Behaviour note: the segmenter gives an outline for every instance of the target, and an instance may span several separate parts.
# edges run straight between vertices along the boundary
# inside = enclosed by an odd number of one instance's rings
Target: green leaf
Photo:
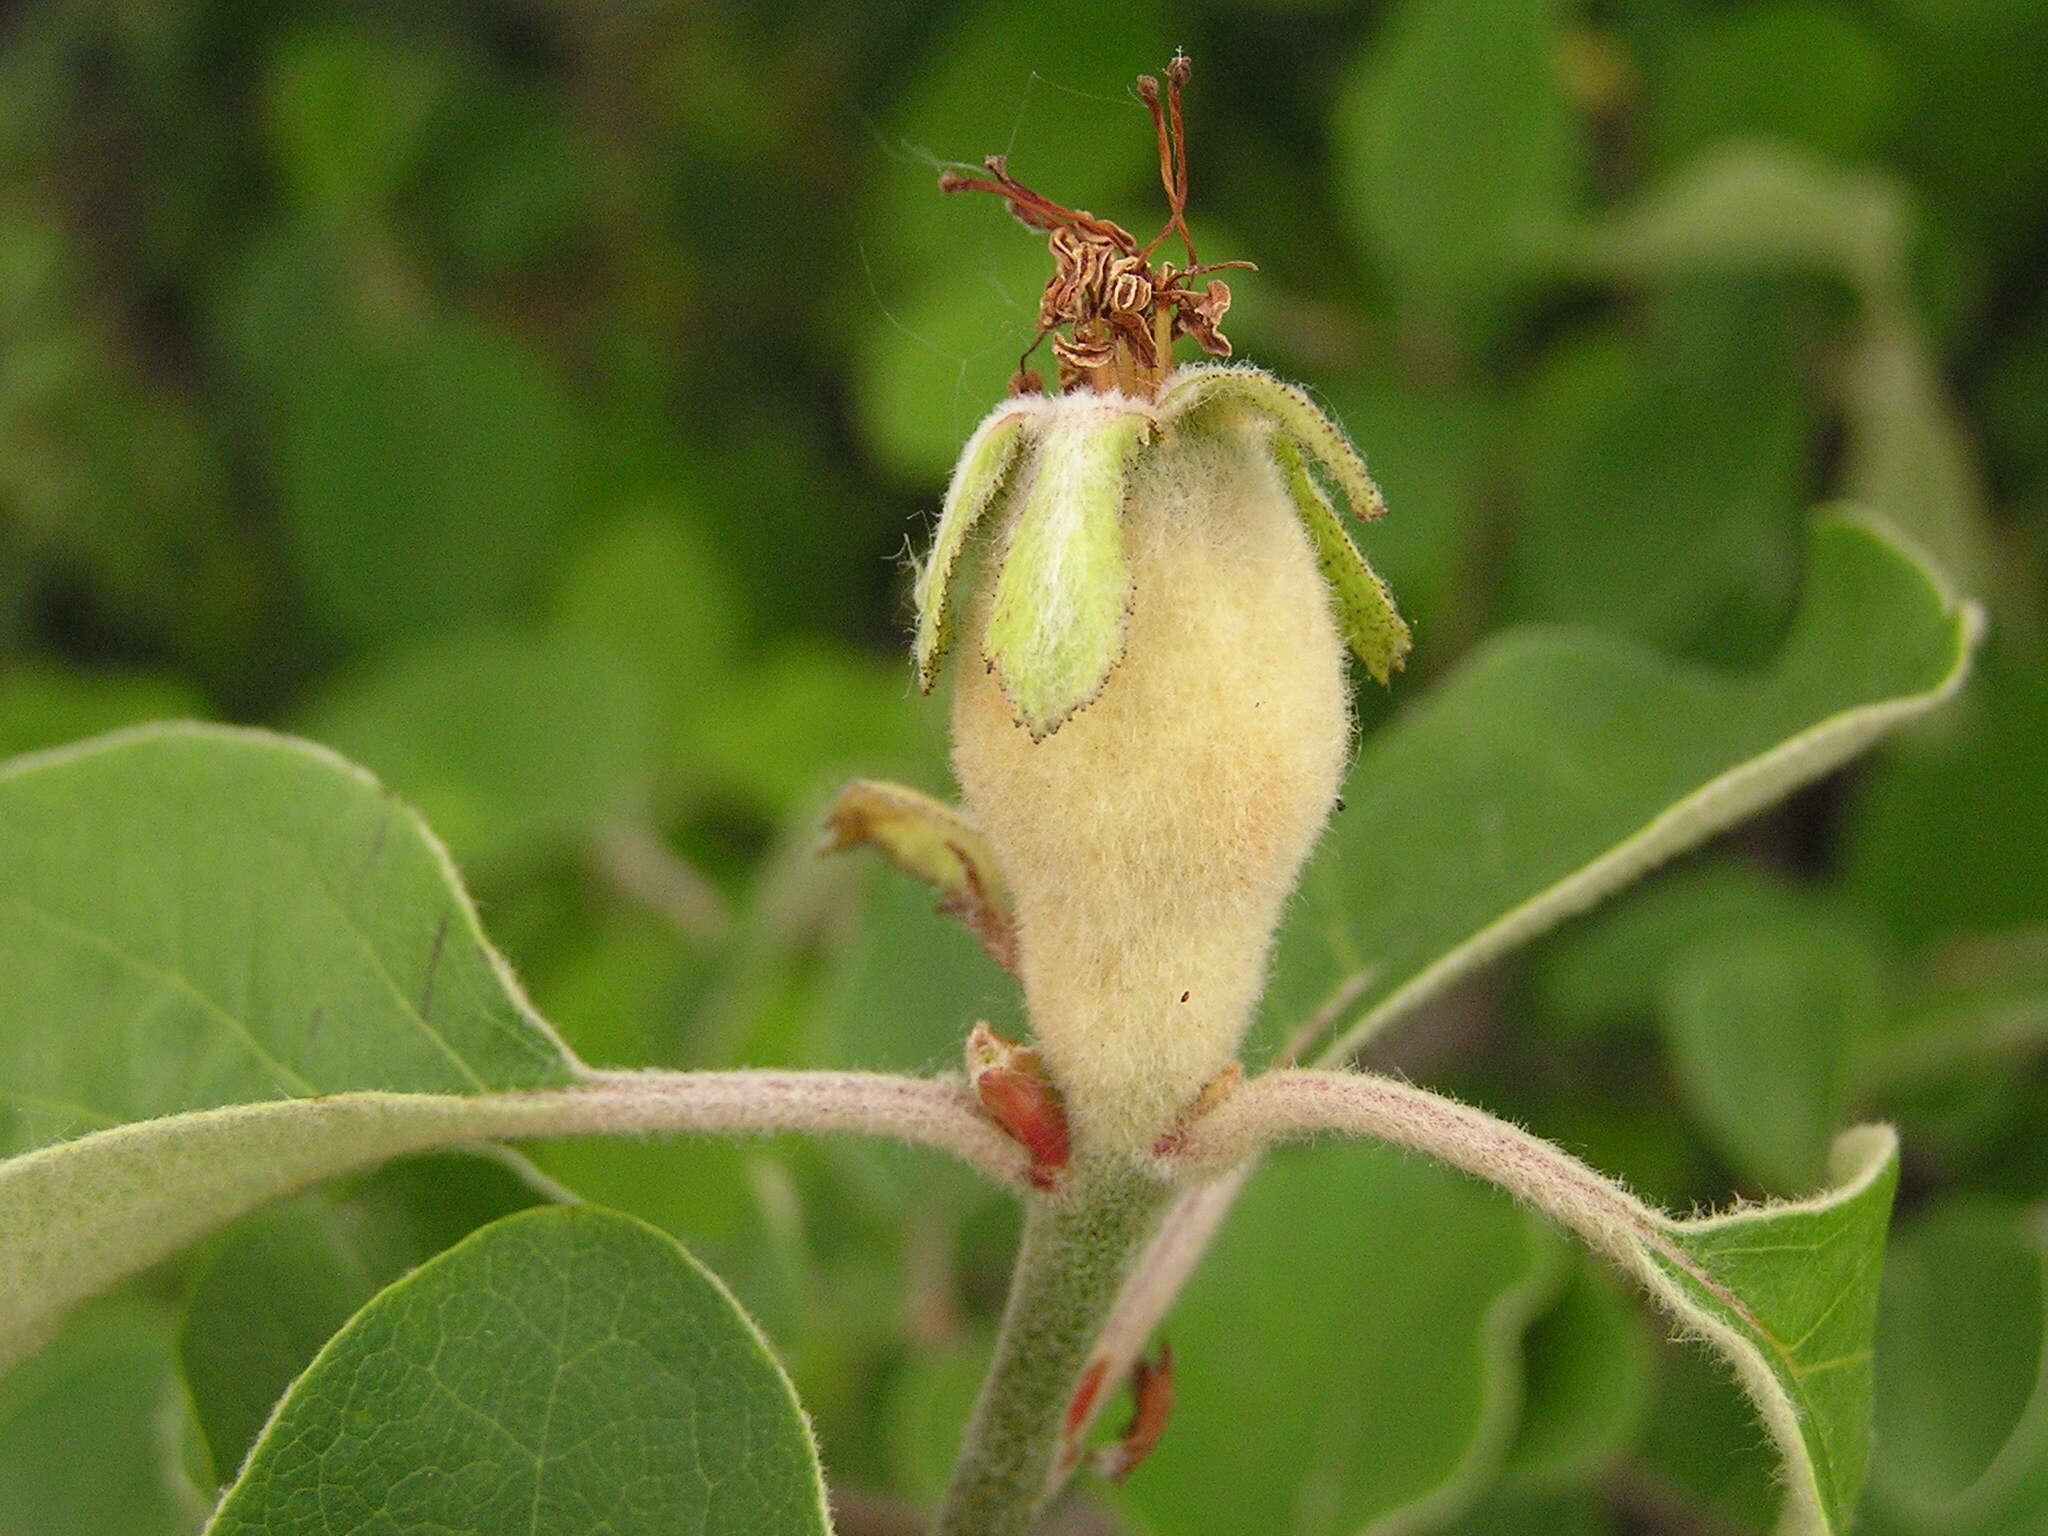
[[[1695,279],[1660,297],[1649,335],[1630,342],[1604,338],[1561,350],[1544,368],[1530,394],[1521,472],[1523,492],[1505,586],[1511,616],[1588,624],[1696,659],[1727,665],[1755,665],[1765,659],[1795,595],[1814,432],[1781,295],[1764,279]]]
[[[2000,612],[2016,601],[2037,608],[2038,600],[2023,587],[2016,591],[1997,546],[1984,470],[1978,461],[1972,426],[1964,419],[1941,372],[1941,364],[1913,321],[1882,312],[1872,316],[1849,360],[1844,386],[1848,439],[1842,483],[1843,493],[1873,508],[1926,548],[1950,573],[1962,591],[1987,597]]]
[[[1471,390],[1429,387],[1380,370],[1348,377],[1332,377],[1318,393],[1326,397],[1332,419],[1344,422],[1348,436],[1371,447],[1371,471],[1395,515],[1375,523],[1371,534],[1372,565],[1399,597],[1400,608],[1411,624],[1424,628],[1436,621],[1454,627],[1467,618],[1464,605],[1477,599],[1467,575],[1477,528],[1483,526],[1481,494],[1497,471],[1494,450],[1501,414],[1490,396]]]
[[[596,1075],[576,1061],[524,1000],[430,834],[367,775],[313,745],[255,732],[190,726],[146,728],[16,761],[0,770],[0,1148],[18,1154],[0,1162],[0,1370],[12,1363],[76,1303],[272,1199],[373,1163],[466,1140],[628,1131],[795,1128],[857,1126],[923,1141],[934,1126],[1010,1178],[1017,1150],[946,1083],[848,1073],[761,1087],[723,1074]]]
[[[1393,12],[1343,92],[1333,128],[1338,188],[1367,247],[1387,264],[1399,296],[1431,317],[1465,299],[1491,297],[1529,271],[1562,235],[1584,156],[1579,129],[1566,102],[1560,68],[1559,8],[1550,0],[1408,0]]]
[[[1771,1190],[1790,1193],[1812,1188],[1824,1173],[1827,1152],[1845,1106],[1852,1053],[1876,1009],[1883,978],[1870,947],[1850,941],[1814,944],[1795,933],[1703,936],[1664,977],[1662,1018],[1679,1085],[1696,1120],[1739,1171]]]
[[[486,1223],[535,1205],[545,1198],[527,1166],[509,1154],[447,1153],[402,1160],[340,1187],[319,1191],[241,1222],[221,1237],[190,1289],[177,1343],[180,1363],[202,1437],[220,1482],[234,1475],[284,1392],[334,1333],[380,1289]]]
[[[983,644],[1016,717],[1037,740],[1043,738],[1096,696],[1123,654],[1131,585],[1123,553],[1121,520],[1126,468],[1153,425],[1149,413],[1113,409],[1065,411],[1049,419],[1039,434],[1028,483],[1002,555]]]
[[[889,1439],[890,1470],[903,1491],[920,1500],[936,1501],[943,1496],[964,1426],[968,1423],[993,1354],[993,1338],[977,1332],[919,1347],[904,1364],[885,1407],[884,1426]]]
[[[2048,755],[2040,747],[2048,732],[2048,667],[2004,639],[1993,639],[1971,694],[1977,707],[1940,740],[1916,742],[1912,751],[1891,754],[1857,784],[1845,818],[1843,864],[1847,892],[1897,942],[1918,948],[1956,931],[1985,933],[2048,920],[2048,881],[2043,880],[2040,850],[2048,845]]]
[[[1615,1528],[1607,1497],[1596,1491],[1581,1491],[1572,1494],[1531,1498],[1505,1493],[1490,1496],[1451,1524],[1436,1528],[1436,1536],[1611,1536]]]
[[[132,1299],[116,1299],[80,1314],[34,1358],[0,1382],[0,1531],[27,1536],[185,1536],[199,1524],[202,1497],[179,1467],[183,1415],[178,1411],[170,1319],[159,1309]]]
[[[1808,152],[1782,143],[1738,141],[1715,146],[1629,205],[1584,229],[1579,240],[1579,256],[1592,268],[1632,279],[1665,278],[1692,271],[1818,271],[1844,278],[1867,300],[1889,302],[1900,290],[1903,254],[1910,218],[1905,192],[1895,180],[1874,172],[1843,170]]]
[[[951,641],[953,623],[949,584],[975,525],[1003,487],[1025,441],[1028,410],[1023,403],[999,407],[970,438],[962,450],[939,517],[932,550],[919,570],[914,589],[917,619],[914,659],[921,689],[929,693]]]
[[[1834,1148],[1835,1189],[1808,1202],[1735,1211],[1727,1216],[1662,1223],[1662,1241],[1642,1241],[1644,1275],[1654,1266],[1653,1290],[1684,1327],[1698,1331],[1731,1361],[1784,1459],[1787,1489],[1784,1528],[1789,1533],[1837,1533],[1848,1529],[1869,1463],[1872,1399],[1872,1341],[1885,1235],[1898,1174],[1897,1139],[1885,1128],[1867,1127],[1846,1133]]]
[[[538,1536],[691,1532],[788,1536],[828,1532],[823,1479],[801,1409],[765,1341],[718,1281],[666,1237],[632,1218],[588,1208],[554,1208],[512,1216],[487,1227],[375,1297],[325,1348],[281,1404],[207,1531],[213,1536],[293,1530],[309,1536],[389,1536],[426,1530],[526,1531]]]
[[[1562,1281],[1564,1252],[1535,1222],[1483,1186],[1384,1147],[1335,1147],[1279,1153],[1256,1175],[1166,1325],[1175,1353],[1175,1406],[1167,1433],[1127,1486],[1126,1496],[1155,1530],[1175,1536],[1232,1536],[1271,1531],[1359,1533],[1427,1528],[1475,1499],[1499,1470],[1515,1430],[1521,1394],[1522,1337]]]
[[[1651,1385],[1648,1339],[1633,1301],[1611,1276],[1582,1254],[1572,1266],[1555,1301],[1530,1327],[1523,1340],[1525,1392],[1520,1421],[1501,1468],[1501,1486],[1525,1496],[1566,1490],[1598,1474],[1618,1459],[1646,1417]]]
[[[285,189],[306,209],[336,224],[352,219],[375,220],[407,179],[427,144],[427,131],[445,71],[429,52],[350,27],[305,28],[287,40],[270,62],[265,92],[270,142]]]
[[[155,719],[192,717],[202,712],[202,703],[190,687],[172,677],[138,673],[86,672],[26,661],[0,667],[0,758],[64,744],[90,736]]]
[[[1912,131],[1899,135],[1890,155],[1912,172],[1968,237],[2005,244],[2025,240],[2030,198],[2017,189],[2039,186],[2048,169],[2048,120],[2044,120],[2037,87],[2048,64],[2048,26],[2039,8],[2022,0],[1980,0],[1976,4],[1954,5],[1935,0],[1893,0],[1881,15],[1905,76],[1901,92]]]
[[[1898,70],[1874,24],[1855,12],[1810,0],[1771,0],[1742,10],[1689,12],[1673,16],[1647,66],[1647,125],[1661,157],[1667,163],[1731,138],[1769,138],[1852,159],[1869,156],[1900,113]]]
[[[195,1240],[286,1194],[385,1160],[476,1139],[554,1134],[593,1127],[555,1118],[569,1094],[451,1095],[427,1093],[354,1092],[171,1114],[90,1134],[0,1161],[0,1372],[38,1345],[56,1321],[84,1300],[176,1253]]]
[[[637,673],[620,651],[588,638],[473,635],[399,651],[325,689],[294,722],[297,729],[366,767],[422,812],[463,868],[478,876],[520,859],[579,850],[604,823],[632,811],[656,763],[654,679]]]
[[[1795,931],[1814,944],[1829,943],[1855,928],[1823,911],[1806,891],[1767,867],[1732,859],[1705,859],[1658,875],[1624,899],[1561,932],[1546,945],[1533,973],[1540,1011],[1577,1031],[1594,1032],[1651,1018],[1659,1005],[1669,973],[1697,943]]]
[[[2038,408],[2038,401],[2048,394],[2048,302],[2037,301],[2025,318],[2001,338],[1979,396],[1985,452],[1993,461],[2005,466],[2013,484],[2039,488],[2048,483],[2048,419]]]
[[[1189,1135],[1189,1156],[1225,1160],[1280,1136],[1337,1131],[1423,1152],[1506,1189],[1580,1236],[1644,1286],[1684,1333],[1706,1341],[1728,1360],[1777,1448],[1785,1472],[1784,1536],[1837,1536],[1846,1529],[1862,1487],[1869,1455],[1873,1335],[1886,1228],[1898,1175],[1897,1137],[1888,1126],[1861,1126],[1837,1139],[1831,1168],[1836,1187],[1807,1201],[1735,1209],[1726,1215],[1679,1219],[1658,1211],[1566,1152],[1500,1119],[1395,1079],[1361,1072],[1280,1070],[1252,1079],[1198,1122]]]
[[[979,209],[959,197],[944,199],[938,211],[954,215],[959,225],[935,238],[927,270],[904,277],[907,287],[890,293],[877,314],[869,297],[867,322],[856,340],[859,389],[856,403],[865,437],[885,465],[935,491],[958,461],[961,446],[995,403],[1003,400],[1025,350],[1032,344],[1039,293],[1053,272],[1043,241],[1030,238],[1005,214]],[[939,204],[935,170],[919,169],[920,192]]]
[[[1773,1447],[1759,1435],[1751,1405],[1741,1394],[1730,1390],[1726,1367],[1717,1356],[1688,1343],[1669,1339],[1660,1353],[1659,1388],[1633,1467],[1672,1492],[1675,1498],[1724,1525],[1729,1536],[1760,1536],[1772,1527],[1782,1493]]]
[[[1561,630],[1518,630],[1479,649],[1453,677],[1368,741],[1344,791],[1345,805],[1306,880],[1307,910],[1283,933],[1274,1018],[1304,1018],[1340,977],[1370,968],[1360,1014],[1327,1051],[1332,1060],[1467,973],[1858,752],[1887,730],[1930,709],[1961,683],[1976,630],[1975,610],[1954,603],[1915,557],[1872,523],[1835,515],[1813,528],[1803,606],[1775,662],[1763,672],[1731,677],[1672,662],[1601,635]]]
[[[1900,1235],[1888,1260],[1879,1322],[1878,1453],[1872,1479],[1875,1501],[1907,1531],[1926,1536],[2022,1536],[2048,1524],[2048,1241],[2037,1210],[1978,1198],[1937,1207]]]
[[[1999,1106],[2020,1107],[2030,1095],[2024,1074],[1997,1070],[2048,1043],[2048,926],[2035,926],[1982,937],[1959,936],[1934,952],[1917,974],[1909,975],[1898,999],[1862,1041],[1855,1064],[1855,1088],[1868,1095],[1925,1087],[1959,1098],[1963,1127],[1988,1116],[1987,1132],[1995,1129],[2003,1118]]]
[[[672,753],[676,778],[700,792],[711,790],[775,818],[810,809],[842,779],[859,774],[928,781],[944,772],[944,715],[906,689],[900,662],[841,644],[794,638],[752,666],[729,673],[722,687],[682,724]]]
[[[666,722],[672,727],[734,663],[741,618],[731,576],[682,508],[658,501],[635,505],[596,532],[566,557],[553,604],[553,625],[558,634],[608,645],[654,695]]]
[[[371,640],[448,630],[500,617],[532,586],[567,522],[575,493],[575,427],[569,403],[539,357],[521,342],[481,329],[446,324],[372,342],[338,336],[297,361],[303,371],[281,385],[277,475],[291,549],[317,617],[347,639]]]
[[[364,773],[310,744],[222,727],[152,726],[0,766],[0,1151],[16,1153],[105,1128],[118,1128],[0,1164],[0,1364],[71,1304],[249,1207],[337,1170],[464,1135],[473,1111],[456,1094],[568,1084],[577,1070],[489,946],[444,854],[416,818]],[[412,1102],[371,1095],[288,1105],[254,1103],[383,1089],[421,1096]],[[184,1121],[159,1118],[240,1105]]]
[[[143,728],[0,766],[0,1043],[9,1131],[1,1145],[16,1151],[80,1131],[237,1102],[376,1089],[440,1093],[567,1084],[573,1073],[558,1041],[527,1005],[487,940],[446,856],[419,820],[362,771],[314,745],[257,732],[175,725]]]
[[[1018,985],[961,926],[936,913],[931,893],[893,870],[874,869],[863,883],[858,919],[825,980],[811,1060],[819,1065],[907,1071],[956,1066],[969,1026],[984,1018],[1013,1039],[1028,1033]],[[918,987],[904,988],[901,979],[908,973],[921,978]]]
[[[932,892],[895,870],[866,859],[839,924],[843,936],[827,957],[800,1057],[803,1066],[918,1072],[958,1071],[968,1031],[980,1019],[1010,1039],[1026,1039],[1030,1029],[1018,983],[961,924],[935,910]],[[918,1233],[946,1230],[965,1212],[990,1205],[988,1185],[940,1161],[924,1159],[912,1165],[893,1147],[840,1143],[817,1148],[840,1180],[860,1189],[865,1203]],[[967,1416],[963,1412],[946,1423],[928,1448],[937,1463],[933,1499],[941,1492]],[[990,1250],[957,1260],[974,1274],[1003,1275],[1015,1234],[1005,1225]],[[964,1385],[970,1407],[978,1375]],[[902,984],[906,975],[919,978],[915,987]],[[1008,1216],[1009,1201],[996,1207]]]
[[[463,281],[486,281],[562,272],[575,258],[578,238],[587,227],[596,176],[591,147],[580,133],[573,105],[566,97],[501,68],[487,69],[468,57],[434,126],[420,212],[460,263]]]
[[[1403,662],[1412,642],[1409,629],[1396,610],[1392,594],[1346,534],[1335,512],[1309,474],[1297,448],[1286,436],[1275,436],[1274,449],[1277,465],[1308,534],[1329,590],[1341,632],[1370,675],[1384,686]]]
[[[1936,1047],[1934,1025],[1915,1038],[1880,1036],[1898,989],[1870,932],[1838,902],[1757,867],[1728,861],[1686,868],[1560,939],[1537,974],[1548,1011],[1579,1031],[1656,1020],[1689,1112],[1722,1157],[1758,1186],[1784,1193],[1810,1188],[1820,1179],[1833,1133],[1871,1079],[1888,1067],[1904,1071],[1914,1051]],[[1881,1037],[1891,1049],[1880,1064],[1869,1059]]]
[[[1869,171],[1841,169],[1783,144],[1735,144],[1707,153],[1635,203],[1582,233],[1578,255],[1590,268],[1636,281],[1698,272],[1816,271],[1837,277],[1854,289],[1864,313],[1845,375],[1844,401],[1850,429],[1842,492],[1876,510],[1925,546],[1968,592],[2004,587],[2007,599],[2020,601],[1995,554],[1983,481],[1972,444],[1940,380],[1939,365],[1917,319],[1907,275],[1912,212],[1908,196],[1895,180]]]
[[[35,1346],[59,1317],[79,1302],[282,1195],[391,1158],[468,1141],[636,1131],[855,1129],[947,1146],[1007,1182],[1022,1177],[1016,1146],[970,1109],[956,1083],[865,1074],[768,1074],[771,1084],[736,1082],[734,1074],[594,1075],[585,1085],[556,1091],[473,1095],[354,1092],[172,1115],[93,1134],[0,1162],[0,1371]],[[826,1113],[811,1113],[824,1093]]]

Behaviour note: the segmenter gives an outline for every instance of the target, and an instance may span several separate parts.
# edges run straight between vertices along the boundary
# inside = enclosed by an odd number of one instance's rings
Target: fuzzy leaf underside
[[[1386,503],[1364,460],[1343,429],[1303,391],[1253,367],[1236,365],[1185,368],[1176,373],[1160,400],[1161,421],[1168,421],[1209,404],[1236,401],[1256,410],[1302,447],[1325,471],[1343,495],[1353,515],[1369,521],[1385,515]]]
[[[1312,476],[1291,433],[1276,431],[1271,442],[1277,466],[1307,533],[1330,592],[1333,611],[1347,643],[1372,677],[1383,686],[1402,665],[1412,642],[1410,630],[1398,613],[1391,592],[1346,533],[1337,514]]]
[[[1782,141],[1735,141],[1701,153],[1628,207],[1588,227],[1577,240],[1576,259],[1590,270],[1626,281],[1664,281],[1694,273],[1812,271],[1838,276],[1860,298],[1860,333],[1841,370],[1847,440],[1841,484],[1846,494],[1881,510],[1936,558],[1964,591],[1994,599],[2008,592],[1989,523],[1988,494],[1975,446],[1950,402],[1933,347],[1915,319],[1909,279],[1914,218],[1908,191],[1893,178],[1861,168],[1842,168]]]
[[[274,1199],[388,1159],[483,1138],[513,1137],[541,1127],[554,1095],[457,1095],[366,1092],[231,1106],[156,1118],[87,1135],[0,1162],[0,1373],[40,1345],[64,1314],[90,1297]]]
[[[1123,550],[1121,518],[1126,471],[1153,424],[1149,414],[1115,410],[1069,410],[1050,418],[1042,429],[1022,504],[1003,556],[983,646],[1018,720],[1040,740],[1096,696],[1123,654],[1130,597],[1130,580]]]
[[[953,638],[953,617],[949,586],[970,534],[1010,477],[1024,442],[1028,412],[1020,403],[1010,402],[982,422],[963,449],[947,492],[929,557],[918,574],[914,594],[918,622],[913,656],[921,690],[930,692]]]
[[[69,1308],[263,1205],[321,1182],[398,1157],[464,1143],[583,1135],[813,1132],[875,1135],[948,1149],[1006,1184],[1023,1177],[1023,1150],[977,1110],[958,1078],[911,1078],[875,1072],[769,1071],[591,1073],[571,1088],[467,1095],[363,1092],[235,1105],[170,1115],[99,1131],[0,1162],[0,1372],[37,1346]]]
[[[1896,275],[1893,263],[1910,222],[1901,188],[1884,177],[1861,171],[1844,171],[1786,143],[1735,140],[1700,155],[1630,207],[1581,232],[1576,257],[1592,270],[1630,276],[1662,274],[1700,268],[1744,270],[1813,268],[1841,273],[1870,293],[1882,294]]]
[[[479,929],[474,909],[427,830],[364,772],[315,746],[256,732],[172,725],[132,731],[0,766],[0,1373],[34,1350],[74,1306],[276,1198],[393,1158],[468,1141],[643,1131],[842,1130],[954,1145],[1007,1180],[1021,1151],[968,1107],[955,1083],[864,1073],[594,1073],[572,1057],[530,1007]]]
[[[760,1333],[721,1284],[665,1235],[631,1218],[586,1207],[553,1207],[510,1216],[487,1226],[377,1295],[327,1344],[278,1407],[207,1530],[210,1536],[291,1531],[302,1536],[391,1536],[418,1531],[525,1531],[537,1536],[661,1536],[684,1530],[712,1536],[822,1536],[830,1531],[820,1464],[795,1394]]]

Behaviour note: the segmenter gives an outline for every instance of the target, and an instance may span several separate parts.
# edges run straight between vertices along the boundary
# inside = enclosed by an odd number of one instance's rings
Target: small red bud
[[[1026,1149],[1033,1161],[1029,1176],[1036,1187],[1047,1190],[1057,1187],[1059,1171],[1067,1166],[1071,1152],[1067,1119],[1058,1094],[1045,1075],[1036,1052],[1005,1039],[980,1020],[970,1034],[966,1051],[967,1072],[978,1100],[996,1122]]]
[[[1099,1395],[1108,1364],[1106,1359],[1098,1358],[1087,1367],[1067,1411],[1063,1433],[1070,1442],[1084,1427]]]
[[[1150,1453],[1165,1430],[1175,1396],[1171,1347],[1162,1339],[1156,1363],[1140,1359],[1133,1366],[1132,1385],[1134,1404],[1132,1419],[1119,1440],[1096,1451],[1092,1464],[1102,1475],[1115,1482],[1123,1482]]]

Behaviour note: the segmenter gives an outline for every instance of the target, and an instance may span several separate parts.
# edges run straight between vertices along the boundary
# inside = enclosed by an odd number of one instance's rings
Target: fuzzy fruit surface
[[[1330,615],[1327,588],[1257,423],[1223,414],[1168,424],[1138,455],[1127,481],[1122,530],[1131,583],[1126,652],[1094,700],[1040,742],[1015,722],[996,675],[972,662],[960,669],[953,710],[954,764],[967,804],[993,844],[1013,896],[1025,998],[1045,1064],[1063,1093],[1079,1147],[1140,1155],[1233,1057],[1259,997],[1277,917],[1332,807],[1346,761],[1350,723],[1344,647]],[[968,619],[977,652],[989,605],[986,581]]]

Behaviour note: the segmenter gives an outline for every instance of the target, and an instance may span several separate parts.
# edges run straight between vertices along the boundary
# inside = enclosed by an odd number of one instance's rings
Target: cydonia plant
[[[1803,616],[1771,672],[1733,682],[1557,640],[1484,655],[1354,753],[1347,652],[1381,685],[1404,665],[1410,631],[1343,524],[1386,510],[1356,448],[1307,393],[1241,363],[1175,364],[1181,338],[1222,359],[1229,291],[1193,250],[1178,57],[1160,85],[1143,78],[1171,213],[1150,242],[1024,187],[999,158],[942,186],[992,194],[1047,240],[1055,268],[1038,315],[1058,367],[1055,393],[1027,369],[966,442],[917,583],[916,676],[928,691],[956,649],[951,739],[964,810],[895,784],[854,784],[831,812],[831,845],[867,844],[930,885],[1022,987],[1029,1043],[962,1018],[964,1071],[930,1078],[828,1071],[610,1072],[579,1062],[526,1003],[429,833],[364,775],[318,749],[267,735],[194,727],[145,729],[0,768],[0,983],[10,1160],[0,1164],[0,1353],[23,1357],[67,1309],[281,1194],[406,1153],[454,1143],[576,1134],[850,1132],[939,1147],[1013,1191],[1026,1216],[1001,1334],[933,1530],[945,1536],[1022,1534],[1075,1475],[1127,1476],[1172,1426],[1173,1364],[1151,1340],[1265,1147],[1305,1135],[1365,1136],[1417,1151],[1502,1187],[1622,1267],[1674,1321],[1729,1361],[1782,1457],[1788,1531],[1842,1531],[1867,1461],[1872,1310],[1897,1158],[1889,1129],[1865,1125],[1839,1139],[1834,1187],[1798,1201],[1683,1219],[1652,1208],[1559,1148],[1468,1105],[1347,1065],[1366,1039],[1482,963],[1847,757],[1949,694],[1963,674],[1975,622],[1910,551],[1858,514],[1817,524]],[[664,1238],[626,1219],[586,1209],[508,1216],[388,1287],[350,1320],[295,1382],[228,1483],[210,1530],[426,1529],[823,1531],[828,1521],[819,1466],[787,1381],[725,1291]],[[1328,887],[1351,906],[1352,964],[1318,958],[1327,1004],[1251,1037],[1284,916],[1342,790],[1349,807]],[[1564,790],[1576,731],[1643,734],[1650,695],[1677,694],[1684,724],[1633,744],[1640,772],[1580,801]],[[1558,747],[1481,761],[1463,745],[1472,718],[1554,696]],[[1104,1440],[1095,1422],[1127,1380],[1136,1402],[1128,1430]],[[1496,865],[1474,875],[1462,841],[1486,836]]]

